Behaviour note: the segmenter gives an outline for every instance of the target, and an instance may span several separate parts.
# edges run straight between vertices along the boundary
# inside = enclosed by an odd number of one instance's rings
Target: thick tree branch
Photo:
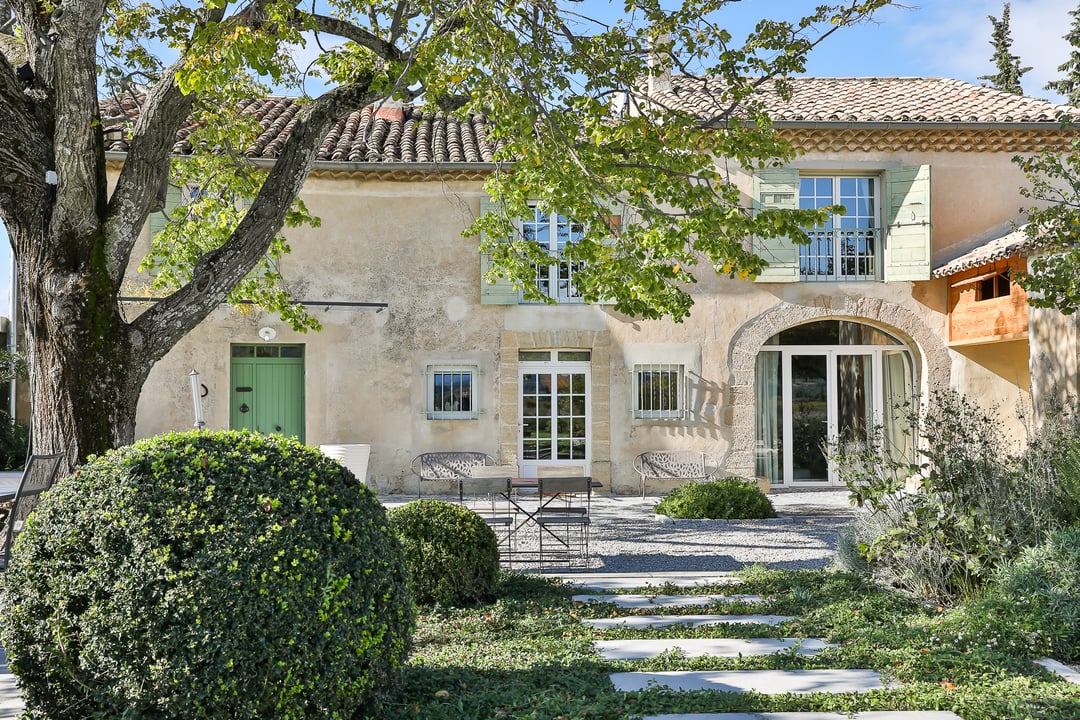
[[[164,191],[169,162],[176,139],[176,133],[182,122],[190,115],[195,99],[194,95],[184,95],[176,83],[176,74],[184,60],[178,60],[151,89],[145,98],[132,137],[127,156],[109,203],[103,228],[106,240],[105,254],[107,270],[114,283],[118,284],[125,273],[131,250],[155,201]]]
[[[247,213],[224,245],[206,254],[196,263],[192,280],[135,319],[131,325],[133,344],[142,355],[158,359],[220,304],[262,257],[282,226],[285,215],[306,180],[320,143],[335,122],[350,111],[380,99],[378,94],[370,90],[371,77],[331,90],[300,111],[280,156],[275,162]]]
[[[126,270],[131,251],[147,218],[159,195],[163,197],[168,168],[178,129],[191,112],[196,96],[183,94],[175,81],[183,66],[185,58],[180,58],[164,72],[161,78],[149,91],[141,108],[125,161],[105,214],[103,230],[106,238],[105,254],[107,270],[115,285],[119,285]],[[220,23],[225,11],[222,7],[211,10],[207,20]]]
[[[348,22],[329,16],[314,14],[310,16],[319,31],[325,33],[344,38],[370,50],[378,56],[390,61],[399,62],[404,62],[407,58],[396,46],[365,29]]]

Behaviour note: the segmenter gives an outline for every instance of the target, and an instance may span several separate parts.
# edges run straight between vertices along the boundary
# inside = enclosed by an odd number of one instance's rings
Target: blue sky
[[[992,73],[990,37],[991,27],[987,15],[1001,16],[1002,1],[993,0],[897,0],[907,7],[888,7],[879,12],[876,21],[837,32],[812,52],[806,74],[826,77],[865,76],[919,76],[956,78],[979,84],[978,76]],[[1033,69],[1021,79],[1026,94],[1058,101],[1061,99],[1042,89],[1047,81],[1060,77],[1056,67],[1067,60],[1070,49],[1063,37],[1073,20],[1067,13],[1078,6],[1080,0],[1011,0],[1012,51]],[[736,37],[747,32],[762,15],[796,17],[818,4],[819,0],[742,0],[725,9],[723,18]],[[9,262],[6,242],[0,240],[0,315],[9,316]],[[584,15],[610,15],[613,7],[622,7],[621,0],[611,4],[605,0],[585,0],[575,8]]]

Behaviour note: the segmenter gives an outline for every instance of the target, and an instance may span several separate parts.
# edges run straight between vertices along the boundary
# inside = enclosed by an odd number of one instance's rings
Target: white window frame
[[[478,365],[470,364],[433,364],[426,367],[425,376],[425,383],[427,418],[431,420],[469,420],[479,418],[478,382],[480,373]],[[470,408],[466,410],[449,408],[436,408],[436,404],[442,399],[436,397],[436,377],[445,374],[456,375],[469,377]],[[449,399],[442,402],[451,402]]]
[[[537,206],[532,206],[533,213],[531,217],[519,219],[517,224],[522,237],[528,240],[535,240],[552,256],[552,263],[545,266],[536,266],[536,284],[542,290],[542,294],[561,303],[584,303],[583,298],[573,285],[575,264],[564,259],[564,248],[584,235],[584,225],[559,212],[548,212]],[[546,240],[542,242],[538,241],[536,227],[546,224]],[[559,230],[566,227],[566,238],[561,240]],[[526,304],[530,303],[522,293],[520,301]],[[547,220],[541,220],[541,214],[545,216]],[[579,228],[578,232],[573,231],[575,226]],[[544,283],[548,289],[543,290]],[[566,277],[561,277],[565,271]]]
[[[876,173],[800,173],[797,202],[801,209],[814,209],[830,205],[845,205],[847,214],[831,216],[826,224],[806,229],[812,244],[799,246],[799,279],[805,282],[838,281],[881,281],[884,261],[883,195],[885,190],[884,179]],[[844,180],[871,181],[869,196],[872,206],[868,212],[859,214],[858,208],[849,207],[841,190]],[[873,239],[873,253],[858,250],[853,254],[843,253],[844,241],[854,242],[856,247],[867,238]],[[819,194],[816,189],[811,195],[804,195],[804,186],[808,182],[818,185],[820,180],[830,180],[831,194]],[[832,246],[826,253],[816,252],[823,244]],[[832,272],[821,265],[832,262]],[[845,272],[845,266],[853,268],[853,272]],[[817,272],[806,272],[816,266]],[[815,202],[806,203],[811,197]]]
[[[686,365],[681,363],[637,363],[633,366],[632,377],[632,399],[633,417],[637,419],[658,420],[681,420],[687,418]],[[647,401],[642,392],[644,382],[643,373],[669,373],[675,376],[676,386],[673,399],[675,407],[643,407],[652,403]],[[665,400],[661,399],[660,404],[664,406]]]

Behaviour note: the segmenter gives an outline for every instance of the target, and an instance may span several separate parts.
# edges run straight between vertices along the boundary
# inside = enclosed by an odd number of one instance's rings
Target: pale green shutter
[[[931,193],[930,184],[931,170],[929,165],[892,168],[885,171],[885,207],[886,211],[884,281],[910,281],[929,280],[931,268]]]
[[[514,287],[512,282],[501,276],[493,283],[484,277],[491,266],[491,259],[489,255],[481,252],[480,261],[480,295],[482,304],[516,305],[519,301],[519,293]],[[480,211],[482,217],[496,208],[489,196],[485,195],[480,198]],[[481,242],[485,239],[481,234]]]
[[[167,187],[165,207],[163,211],[152,212],[149,217],[149,227],[151,239],[163,230],[168,221],[168,218],[176,208],[180,206],[182,202],[181,189],[177,186],[170,184]]]
[[[766,209],[782,209],[793,210],[798,209],[799,172],[796,168],[771,168],[757,171],[754,178],[754,211]],[[768,263],[756,280],[760,282],[795,282],[800,279],[799,260],[799,247],[788,237],[754,238],[754,252]]]
[[[625,210],[625,204],[616,200],[609,200],[608,205],[609,211],[608,220],[612,233],[607,240],[607,244],[613,245],[615,241],[614,233],[620,231],[626,221]],[[615,298],[601,298],[597,303],[603,305],[615,305]]]

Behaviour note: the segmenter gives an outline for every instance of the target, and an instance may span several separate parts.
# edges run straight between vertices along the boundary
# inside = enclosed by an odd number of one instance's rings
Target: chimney
[[[669,33],[664,32],[657,35],[650,41],[650,51],[648,61],[649,70],[648,91],[650,97],[658,93],[670,91],[672,87],[670,53],[671,42]]]

